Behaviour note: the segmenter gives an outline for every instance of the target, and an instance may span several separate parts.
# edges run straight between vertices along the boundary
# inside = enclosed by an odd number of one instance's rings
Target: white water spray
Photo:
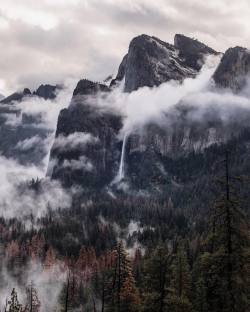
[[[125,173],[124,169],[125,165],[125,154],[126,146],[127,136],[128,136],[126,132],[123,139],[122,151],[121,156],[119,169],[117,179],[119,183],[123,178],[124,180]]]

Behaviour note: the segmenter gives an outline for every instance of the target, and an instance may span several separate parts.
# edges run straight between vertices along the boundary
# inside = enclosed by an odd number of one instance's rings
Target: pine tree
[[[164,311],[166,303],[167,288],[169,285],[169,273],[171,261],[171,256],[168,252],[167,248],[161,245],[154,250],[154,251],[148,260],[146,261],[144,271],[143,299],[143,311],[157,311],[161,312]]]
[[[201,257],[198,257],[194,265],[193,272],[193,290],[194,310],[198,312],[208,312],[207,295],[207,286],[201,265]]]
[[[22,309],[22,305],[19,303],[16,290],[15,289],[14,287],[11,293],[11,298],[9,302],[8,300],[7,307],[6,311],[9,312],[20,312],[24,311]]]
[[[187,254],[182,245],[180,244],[173,262],[171,276],[171,280],[167,302],[170,310],[174,312],[184,312],[192,311],[191,294],[191,279],[190,268],[188,263]]]
[[[39,312],[41,304],[38,297],[37,291],[34,286],[33,282],[31,282],[31,283],[26,289],[26,300],[25,311],[30,312]]]
[[[129,311],[131,312],[138,311],[140,302],[138,291],[135,285],[135,281],[133,276],[131,263],[129,258],[122,243],[123,242],[119,242],[116,249],[116,257],[115,266],[113,272],[109,281],[111,293],[109,300],[109,305],[108,303],[107,311],[115,311],[120,312],[124,311],[125,312]]]
[[[44,262],[44,269],[47,270],[51,270],[55,264],[56,262],[56,256],[54,251],[52,247],[50,245],[48,249],[49,250],[47,250]]]
[[[208,235],[207,242],[207,249],[202,258],[202,268],[207,286],[207,298],[209,311],[232,312],[244,312],[248,311],[250,302],[249,297],[249,291],[250,287],[249,280],[250,271],[249,270],[250,256],[249,251],[250,246],[249,225],[247,224],[246,217],[240,208],[242,204],[238,194],[237,183],[238,179],[230,176],[229,167],[229,156],[226,152],[225,165],[225,174],[222,178],[218,179],[220,193],[215,203],[211,229]]]

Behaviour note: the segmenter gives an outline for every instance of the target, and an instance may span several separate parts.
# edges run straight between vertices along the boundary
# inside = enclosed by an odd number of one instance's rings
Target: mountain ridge
[[[113,188],[129,185],[134,189],[149,189],[153,186],[151,182],[157,175],[162,181],[175,180],[167,171],[170,162],[178,161],[180,157],[187,157],[191,153],[199,153],[214,144],[222,144],[230,140],[231,136],[230,126],[225,126],[220,120],[216,121],[211,120],[206,123],[195,123],[188,119],[185,103],[176,107],[172,113],[179,117],[174,121],[171,129],[149,123],[142,130],[143,134],[134,132],[128,135],[124,143],[118,136],[122,128],[122,117],[113,112],[103,113],[98,112],[95,99],[98,94],[110,93],[124,80],[124,93],[130,93],[144,87],[156,87],[167,81],[173,80],[180,84],[187,78],[194,78],[198,75],[207,55],[220,56],[220,53],[200,42],[182,35],[176,34],[174,46],[154,37],[143,35],[134,38],[129,45],[129,51],[123,58],[116,77],[111,83],[109,88],[105,85],[84,79],[79,81],[74,91],[71,103],[68,109],[64,109],[59,116],[56,134],[55,143],[60,135],[71,135],[75,132],[89,133],[100,140],[96,143],[86,145],[83,150],[77,148],[73,151],[61,152],[52,146],[51,157],[51,162],[54,166],[52,170],[52,179],[58,179],[66,186],[77,184],[92,192],[98,189]],[[93,171],[85,172],[79,168],[75,171],[67,168],[67,175],[63,165],[66,161],[79,161],[84,155],[92,164]],[[122,179],[115,183],[119,168],[123,167],[126,174]],[[237,135],[241,133],[242,127],[239,122],[235,128]],[[215,85],[220,88],[219,79],[214,75]],[[222,59],[227,58],[230,52],[226,51]],[[218,68],[222,67],[218,72],[223,72],[223,66],[220,62]],[[121,159],[125,160],[126,164],[121,164]]]

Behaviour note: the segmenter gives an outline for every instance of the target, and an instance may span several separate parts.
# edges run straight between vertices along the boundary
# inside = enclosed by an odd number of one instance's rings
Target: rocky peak
[[[13,102],[18,102],[22,101],[22,99],[26,96],[27,96],[31,95],[31,91],[27,88],[26,88],[21,92],[16,92],[8,96],[2,100],[1,99],[0,103],[7,104],[9,104]]]
[[[23,93],[21,94],[26,95],[31,95],[31,92],[29,88],[24,88]]]
[[[117,83],[118,81],[118,83],[124,79],[126,71],[127,61],[128,54],[126,54],[123,58],[123,59],[118,69],[118,72],[116,78],[111,81],[110,85],[111,87],[116,85]]]
[[[131,92],[145,86],[152,87],[157,86],[164,82],[168,81],[172,79],[181,81],[185,78],[195,76],[195,71],[190,68],[185,67],[178,58],[178,53],[175,47],[162,41],[157,38],[145,35],[141,35],[133,39],[130,44],[126,63],[125,76],[125,92]]]
[[[226,88],[230,88],[235,92],[239,91],[244,88],[246,84],[247,76],[250,72],[250,52],[248,49],[240,47],[235,47],[233,48],[229,48],[225,53],[213,77],[215,82],[218,87]]]
[[[197,41],[181,35],[176,35],[175,40],[175,45],[172,45],[157,38],[146,35],[140,35],[132,40],[130,44],[128,53],[123,59],[118,71],[116,79],[112,81],[111,86],[124,79],[125,77],[125,92],[131,92],[145,86],[152,87],[157,86],[164,82],[171,80],[183,81],[186,77],[195,77],[203,63],[203,58],[205,54],[217,54],[217,52],[203,44]]]
[[[83,79],[79,81],[73,93],[73,96],[82,95],[93,95],[99,92],[107,92],[111,90],[104,84],[97,83],[86,79]]]
[[[213,49],[204,44],[199,41],[198,40],[187,37],[181,34],[176,34],[174,39],[174,43],[175,47],[179,49],[180,53],[180,57],[184,57],[186,65],[191,67],[197,70],[200,70],[204,62],[204,56],[207,55],[218,55],[219,53]]]
[[[50,99],[54,99],[56,96],[56,91],[61,88],[58,86],[51,85],[47,84],[41,84],[38,89],[34,92],[32,93],[35,95],[39,97],[41,97],[45,99],[45,100]]]
[[[102,111],[100,112],[98,106],[95,105],[95,95],[100,92],[108,92],[111,90],[105,85],[84,79],[79,81],[74,91],[72,101],[68,108],[62,110],[59,115],[56,133],[56,138],[51,153],[50,166],[48,172],[53,178],[62,180],[64,186],[69,186],[75,183],[90,188],[95,188],[103,187],[112,181],[116,171],[116,164],[119,160],[119,150],[117,150],[117,143],[119,147],[118,134],[122,126],[122,121],[121,117],[111,112]],[[57,140],[62,141],[62,137],[66,143],[69,139],[72,143],[64,150],[58,148]],[[76,135],[82,138],[86,137],[90,139],[83,145],[75,144],[73,139]],[[67,164],[74,164],[79,165],[67,167]]]
[[[21,92],[16,92],[7,97],[0,101],[0,103],[8,104],[14,102],[18,102],[22,101],[24,97],[28,96],[32,96],[32,95],[40,97],[46,99],[44,100],[50,99],[54,99],[56,96],[56,91],[60,89],[61,87],[57,85],[55,86],[47,84],[43,85],[44,84],[40,85],[38,89],[32,93],[31,92],[29,88],[23,88],[25,89]]]

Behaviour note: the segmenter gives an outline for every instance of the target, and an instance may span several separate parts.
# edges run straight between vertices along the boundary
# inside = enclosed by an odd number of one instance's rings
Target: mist
[[[67,276],[65,268],[61,262],[57,261],[50,269],[46,269],[42,263],[38,260],[29,262],[27,266],[21,275],[21,280],[17,280],[7,271],[6,266],[3,266],[1,274],[2,279],[1,283],[5,285],[4,288],[0,288],[0,308],[4,307],[6,303],[6,299],[10,299],[10,295],[13,288],[15,288],[18,294],[18,300],[24,307],[27,302],[26,288],[32,285],[36,289],[37,293],[41,306],[41,312],[52,311],[55,309],[58,304],[59,298],[62,288]]]
[[[107,96],[99,98],[97,105],[112,112],[123,115],[123,127],[119,135],[120,139],[123,140],[124,136],[142,130],[147,125],[151,123],[155,123],[170,130],[175,122],[182,116],[184,107],[185,111],[185,118],[189,123],[196,122],[202,123],[213,119],[220,122],[226,126],[233,122],[236,122],[241,125],[248,125],[250,110],[250,83],[248,78],[248,83],[241,92],[235,94],[229,89],[220,89],[215,86],[212,77],[220,61],[221,56],[208,56],[205,61],[204,65],[196,78],[187,78],[181,83],[174,81],[170,81],[153,88],[145,87],[128,94],[123,92],[123,82]]]
[[[153,88],[144,87],[129,94],[123,92],[123,83],[107,95],[97,97],[97,101],[90,100],[90,104],[123,116],[123,126],[118,136],[122,141],[125,135],[140,131],[148,124],[155,123],[170,130],[176,120],[180,117],[183,112],[180,108],[185,107],[185,117],[190,123],[195,122],[203,123],[204,121],[216,119],[226,125],[236,121],[242,125],[247,124],[250,111],[250,103],[249,92],[247,86],[240,94],[235,94],[228,90],[220,90],[215,87],[212,78],[214,72],[220,60],[220,57],[208,56],[202,70],[195,79],[188,78],[181,84],[173,80]],[[70,81],[58,94],[55,100],[45,100],[35,97],[26,98],[21,103],[15,105],[20,107],[22,112],[33,116],[40,116],[39,123],[31,126],[45,128],[49,134],[44,139],[36,135],[17,144],[15,149],[29,153],[29,150],[38,145],[44,149],[45,156],[39,165],[30,164],[26,166],[21,164],[15,159],[8,159],[4,156],[0,156],[0,166],[2,174],[0,190],[2,195],[0,202],[0,214],[5,217],[12,217],[17,215],[22,218],[31,213],[38,217],[46,212],[48,204],[54,209],[58,207],[65,208],[70,206],[71,200],[71,193],[62,189],[59,182],[45,178],[47,169],[54,166],[51,162],[48,167],[50,151],[53,143],[55,148],[62,150],[80,148],[84,151],[84,146],[89,143],[94,144],[98,142],[99,138],[87,133],[76,132],[67,136],[59,136],[55,139],[55,133],[58,115],[61,109],[69,105],[72,95],[75,81]],[[42,193],[38,195],[32,190],[20,193],[19,185],[36,178],[44,180]],[[79,160],[69,161],[64,161],[63,165],[65,168],[82,169],[88,171],[93,170],[93,165],[90,160],[83,156]],[[83,105],[87,102],[85,96]]]
[[[68,107],[72,96],[74,86],[76,82],[71,80],[65,82],[64,87],[58,91],[56,98],[52,100],[47,100],[34,96],[25,97],[21,103],[17,103],[11,104],[11,109],[16,109],[21,110],[21,114],[16,116],[11,115],[11,126],[16,132],[22,121],[23,114],[32,118],[32,123],[27,125],[30,129],[35,128],[44,129],[45,135],[35,135],[23,140],[19,141],[14,148],[17,155],[21,152],[27,154],[37,149],[42,152],[44,156],[40,162],[34,163],[30,162],[23,164],[15,157],[10,158],[0,155],[0,168],[1,172],[0,183],[0,191],[1,195],[0,202],[0,216],[7,218],[17,217],[23,220],[31,213],[35,219],[40,217],[46,213],[48,206],[53,209],[70,207],[71,201],[71,194],[63,189],[59,182],[49,180],[46,176],[49,160],[50,150],[54,141],[55,134],[59,112],[64,108]],[[41,186],[39,192],[28,187],[31,179],[36,180],[42,180]],[[5,123],[10,124],[10,118],[7,118]]]

